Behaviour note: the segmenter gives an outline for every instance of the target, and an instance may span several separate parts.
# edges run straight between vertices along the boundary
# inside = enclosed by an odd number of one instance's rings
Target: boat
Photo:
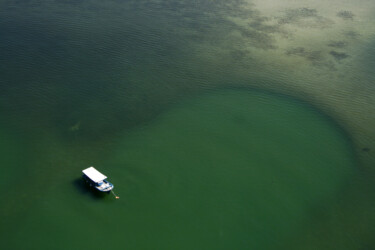
[[[97,170],[92,166],[88,168],[83,170],[82,171],[84,180],[92,187],[101,192],[107,192],[109,193],[114,187],[114,185],[105,179],[107,179],[107,176],[104,175]]]

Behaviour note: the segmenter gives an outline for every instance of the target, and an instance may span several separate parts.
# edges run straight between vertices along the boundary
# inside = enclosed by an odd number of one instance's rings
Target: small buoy
[[[111,192],[115,197],[117,199],[121,198],[120,197],[116,195],[113,191],[112,189]]]

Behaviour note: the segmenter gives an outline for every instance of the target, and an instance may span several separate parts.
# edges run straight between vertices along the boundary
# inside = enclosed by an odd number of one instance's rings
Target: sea
[[[2,250],[47,249],[266,249],[331,249],[366,250],[375,249],[375,70],[375,2],[366,0],[300,0],[261,1],[256,0],[0,0],[0,241]],[[91,166],[102,172],[114,186],[113,193],[101,193],[89,187],[82,178],[82,170]]]

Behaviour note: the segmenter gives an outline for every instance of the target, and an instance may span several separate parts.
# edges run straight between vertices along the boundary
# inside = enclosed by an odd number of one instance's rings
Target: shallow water
[[[355,4],[339,0],[329,2],[304,0],[299,2],[284,0],[270,6],[260,1],[142,1],[56,1],[43,2],[33,1],[1,1],[0,13],[0,187],[4,190],[0,207],[0,240],[5,249],[80,249],[105,247],[117,249],[372,249],[375,220],[373,172],[375,134],[373,72],[373,5],[364,0]],[[108,175],[121,199],[95,194],[84,186],[80,177],[81,170],[91,165]],[[338,12],[331,4],[338,4],[344,12]]]

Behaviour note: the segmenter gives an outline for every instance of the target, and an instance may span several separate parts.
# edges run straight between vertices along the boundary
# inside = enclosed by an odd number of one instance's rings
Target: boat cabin
[[[106,180],[108,178],[97,170],[93,167],[92,166],[88,168],[83,170],[83,177],[88,184],[98,190],[102,192],[110,192],[114,187],[114,185]]]

